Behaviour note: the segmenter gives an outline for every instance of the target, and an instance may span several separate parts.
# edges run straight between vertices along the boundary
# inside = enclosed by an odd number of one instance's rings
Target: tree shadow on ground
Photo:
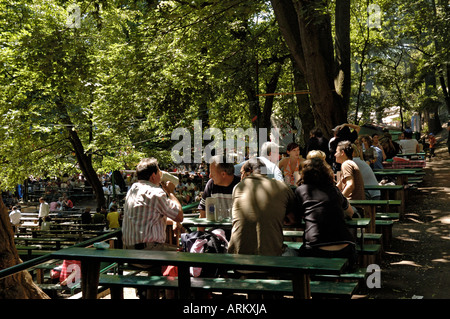
[[[450,161],[448,154],[441,149],[437,157],[427,164],[426,174],[423,182],[417,189],[411,192],[407,202],[405,218],[395,223],[393,229],[393,238],[390,247],[386,248],[381,261],[381,289],[369,289],[368,298],[385,299],[410,299],[419,296],[428,299],[450,298],[450,278],[448,274],[450,269]]]

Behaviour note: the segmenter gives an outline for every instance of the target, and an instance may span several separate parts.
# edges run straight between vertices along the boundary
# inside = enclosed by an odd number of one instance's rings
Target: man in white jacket
[[[39,200],[40,204],[39,211],[39,216],[38,214],[39,220],[39,226],[41,225],[44,219],[44,218],[48,216],[50,211],[49,205],[42,196]]]

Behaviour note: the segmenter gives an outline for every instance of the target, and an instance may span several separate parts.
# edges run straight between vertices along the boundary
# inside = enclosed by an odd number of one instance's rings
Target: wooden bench
[[[190,267],[212,267],[224,270],[231,269],[258,271],[281,274],[292,283],[294,298],[309,299],[311,295],[309,276],[315,274],[341,274],[347,262],[347,259],[336,258],[291,257],[279,256],[244,255],[224,254],[199,254],[182,252],[114,249],[99,250],[87,248],[72,247],[58,251],[51,254],[51,258],[58,259],[81,260],[81,282],[84,299],[96,299],[100,274],[100,262],[111,262],[135,264],[148,264],[156,266],[172,265],[178,267],[178,283],[179,297],[183,299],[190,298],[191,292]]]
[[[358,239],[362,239],[370,241],[375,241],[380,242],[382,238],[382,234],[378,233],[365,233],[362,237],[362,234],[358,232],[357,237]],[[291,231],[283,230],[283,236],[287,238],[293,238],[297,239],[303,237],[303,231]]]
[[[375,220],[376,222],[376,207],[385,207],[384,211],[389,212],[390,206],[401,206],[403,201],[399,200],[349,200],[349,203],[353,206],[359,207],[363,208],[366,217],[370,218],[371,222],[370,226],[367,230],[368,233],[376,233]]]
[[[335,281],[346,281],[344,282],[352,281],[356,281],[360,283],[359,287],[362,287],[364,281],[367,277],[368,275],[366,266],[361,268],[359,268],[352,272],[339,274],[340,275],[316,275],[312,276],[313,281],[314,280],[318,280],[322,281],[326,280]]]
[[[29,258],[32,258],[34,249],[35,250],[37,250],[40,248],[37,246],[32,246],[20,245],[16,245],[16,249],[17,249],[19,255],[26,255],[28,259]]]
[[[81,290],[81,287],[79,283],[75,284],[72,286],[62,285],[59,283],[54,284],[50,283],[37,283],[38,286],[47,293],[50,292],[54,294],[58,292],[63,293],[69,293],[72,295]],[[99,271],[103,274],[113,269],[117,268],[117,263],[114,263],[107,265]],[[46,264],[48,265],[43,267],[48,270],[50,266],[51,268],[51,264]],[[53,264],[53,266],[52,270],[55,266]]]
[[[380,212],[382,213],[377,212],[376,215],[376,220],[396,220],[400,219],[400,213],[386,213]]]
[[[236,293],[259,294],[269,293],[293,296],[292,280],[260,279],[213,278],[190,278],[192,289],[194,292],[198,290],[203,291]],[[123,299],[123,287],[138,288],[145,288],[178,289],[178,277],[156,276],[113,275],[101,275],[99,281],[99,285],[109,287],[111,291],[111,299]],[[358,286],[357,282],[310,281],[310,286],[312,298],[351,298],[354,292]]]
[[[61,262],[56,261],[52,261],[48,262],[37,265],[28,269],[28,270],[32,276],[35,272],[36,273],[35,280],[37,284],[44,284],[44,280],[45,274],[46,271],[50,271],[61,264]]]
[[[48,237],[35,238],[17,237],[14,239],[16,243],[19,243],[23,242],[26,246],[31,242],[35,245],[40,244],[45,246],[49,246],[50,245],[49,249],[53,248],[57,250],[61,249],[61,245],[62,243],[66,243],[68,245],[72,245],[76,243],[72,240],[71,240],[64,238],[46,238]]]

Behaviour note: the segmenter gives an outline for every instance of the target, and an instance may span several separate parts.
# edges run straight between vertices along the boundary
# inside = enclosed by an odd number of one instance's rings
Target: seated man
[[[234,175],[234,165],[231,163],[226,163],[225,159],[226,158],[218,155],[211,158],[210,163],[210,180],[207,182],[198,207],[200,213],[200,217],[206,217],[206,210],[205,206],[207,197],[218,197],[224,211],[230,211],[231,215],[232,197],[232,193],[234,186],[240,182],[240,178]]]
[[[357,164],[353,160],[353,149],[352,144],[348,141],[342,141],[338,143],[335,155],[337,163],[341,164],[341,170],[338,174],[337,187],[347,199],[364,200],[365,196],[364,183],[362,175]]]
[[[257,157],[260,160],[265,164],[266,174],[267,177],[276,179],[277,180],[284,181],[282,172],[278,166],[279,158],[279,145],[273,142],[266,142],[262,145],[261,152],[261,156]],[[235,165],[235,175],[240,177],[241,173],[241,168],[245,162]]]
[[[177,250],[176,246],[166,244],[166,223],[168,217],[177,222],[183,222],[183,213],[181,205],[174,193],[175,185],[171,182],[161,183],[162,172],[159,168],[157,160],[153,158],[147,158],[141,160],[136,169],[138,181],[132,185],[127,194],[124,205],[123,227],[122,230],[124,247],[128,249],[169,250]]]
[[[364,185],[378,185],[378,181],[372,169],[366,162],[361,159],[358,148],[353,144],[353,160],[357,165],[363,177]],[[381,195],[381,190],[367,190],[365,192],[366,198],[374,200],[376,199],[380,199]]]
[[[244,164],[241,170],[241,182],[237,184],[233,192],[233,197],[232,222],[233,226],[228,248],[228,253],[241,254],[268,255],[278,256],[282,255],[283,237],[282,227],[288,213],[293,213],[295,209],[295,199],[293,191],[284,182],[269,178],[261,173],[264,169],[264,163],[260,160],[256,158],[252,158]]]

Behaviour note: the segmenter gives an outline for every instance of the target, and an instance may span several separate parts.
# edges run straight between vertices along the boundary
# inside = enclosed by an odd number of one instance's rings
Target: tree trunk
[[[348,14],[344,13],[347,3],[340,1],[340,15],[346,19],[340,21],[339,54],[338,60],[340,65],[336,70],[333,46],[333,40],[331,34],[331,20],[324,7],[323,1],[315,0],[284,1],[278,0],[272,0],[271,2],[282,34],[300,72],[304,74],[308,84],[315,122],[327,136],[336,125],[347,122],[347,105],[348,101],[350,73],[345,75],[340,72],[350,72],[350,61],[343,61],[349,59],[350,53],[344,53],[348,45],[343,38],[347,31],[342,26],[348,23],[347,18]],[[339,75],[336,82],[340,87],[335,88],[336,72],[337,69]]]
[[[331,23],[329,15],[322,13],[321,1],[310,1],[302,0],[295,3],[296,10],[299,17],[299,25],[302,44],[306,65],[306,77],[310,90],[313,109],[313,113],[317,123],[322,123],[325,132],[330,132],[337,124],[341,124],[347,122],[347,113],[343,103],[343,100],[336,91],[334,84],[334,75],[333,77],[334,63],[333,50],[331,32]]]
[[[31,276],[28,271],[21,271],[21,272],[11,275],[0,280],[0,299],[50,299],[50,297],[41,290],[33,281]],[[21,263],[14,241],[14,236],[9,218],[8,210],[0,197],[0,269],[5,269]]]
[[[78,135],[77,131],[71,120],[63,101],[61,100],[57,100],[56,104],[61,114],[64,114],[65,116],[62,121],[66,128],[69,136],[69,140],[72,145],[74,151],[79,165],[82,172],[87,181],[91,185],[96,198],[98,208],[104,205],[106,201],[105,199],[102,185],[98,177],[96,172],[93,167],[91,155],[86,154],[84,147],[81,140]]]
[[[350,34],[350,0],[336,0],[335,17],[335,44],[336,60],[335,64],[336,68],[335,79],[335,85],[336,91],[342,99],[342,104],[347,114],[351,90],[351,57]]]
[[[68,129],[69,135],[69,139],[73,147],[81,170],[84,176],[92,187],[96,197],[97,205],[99,208],[104,205],[106,201],[105,199],[102,185],[98,177],[96,172],[93,167],[91,157],[85,153],[84,148],[80,139],[76,131],[69,127]]]
[[[430,98],[426,106],[426,110],[428,113],[428,131],[436,134],[440,132],[442,128],[442,125],[439,116],[439,111],[440,103],[434,101]],[[437,85],[436,81],[436,77],[434,73],[434,70],[430,70],[425,77],[425,89],[424,96],[431,96],[436,90]]]
[[[316,126],[320,127],[319,123],[315,124],[308,94],[296,94],[296,100],[298,109],[298,113],[302,124],[301,129],[302,130],[301,135],[303,139],[303,145],[306,145],[307,139],[308,141],[310,131]],[[307,84],[304,75],[300,72],[298,68],[294,68],[294,87],[297,92],[301,91],[308,90]],[[295,61],[292,62],[295,64]],[[320,129],[323,130],[323,128]]]

